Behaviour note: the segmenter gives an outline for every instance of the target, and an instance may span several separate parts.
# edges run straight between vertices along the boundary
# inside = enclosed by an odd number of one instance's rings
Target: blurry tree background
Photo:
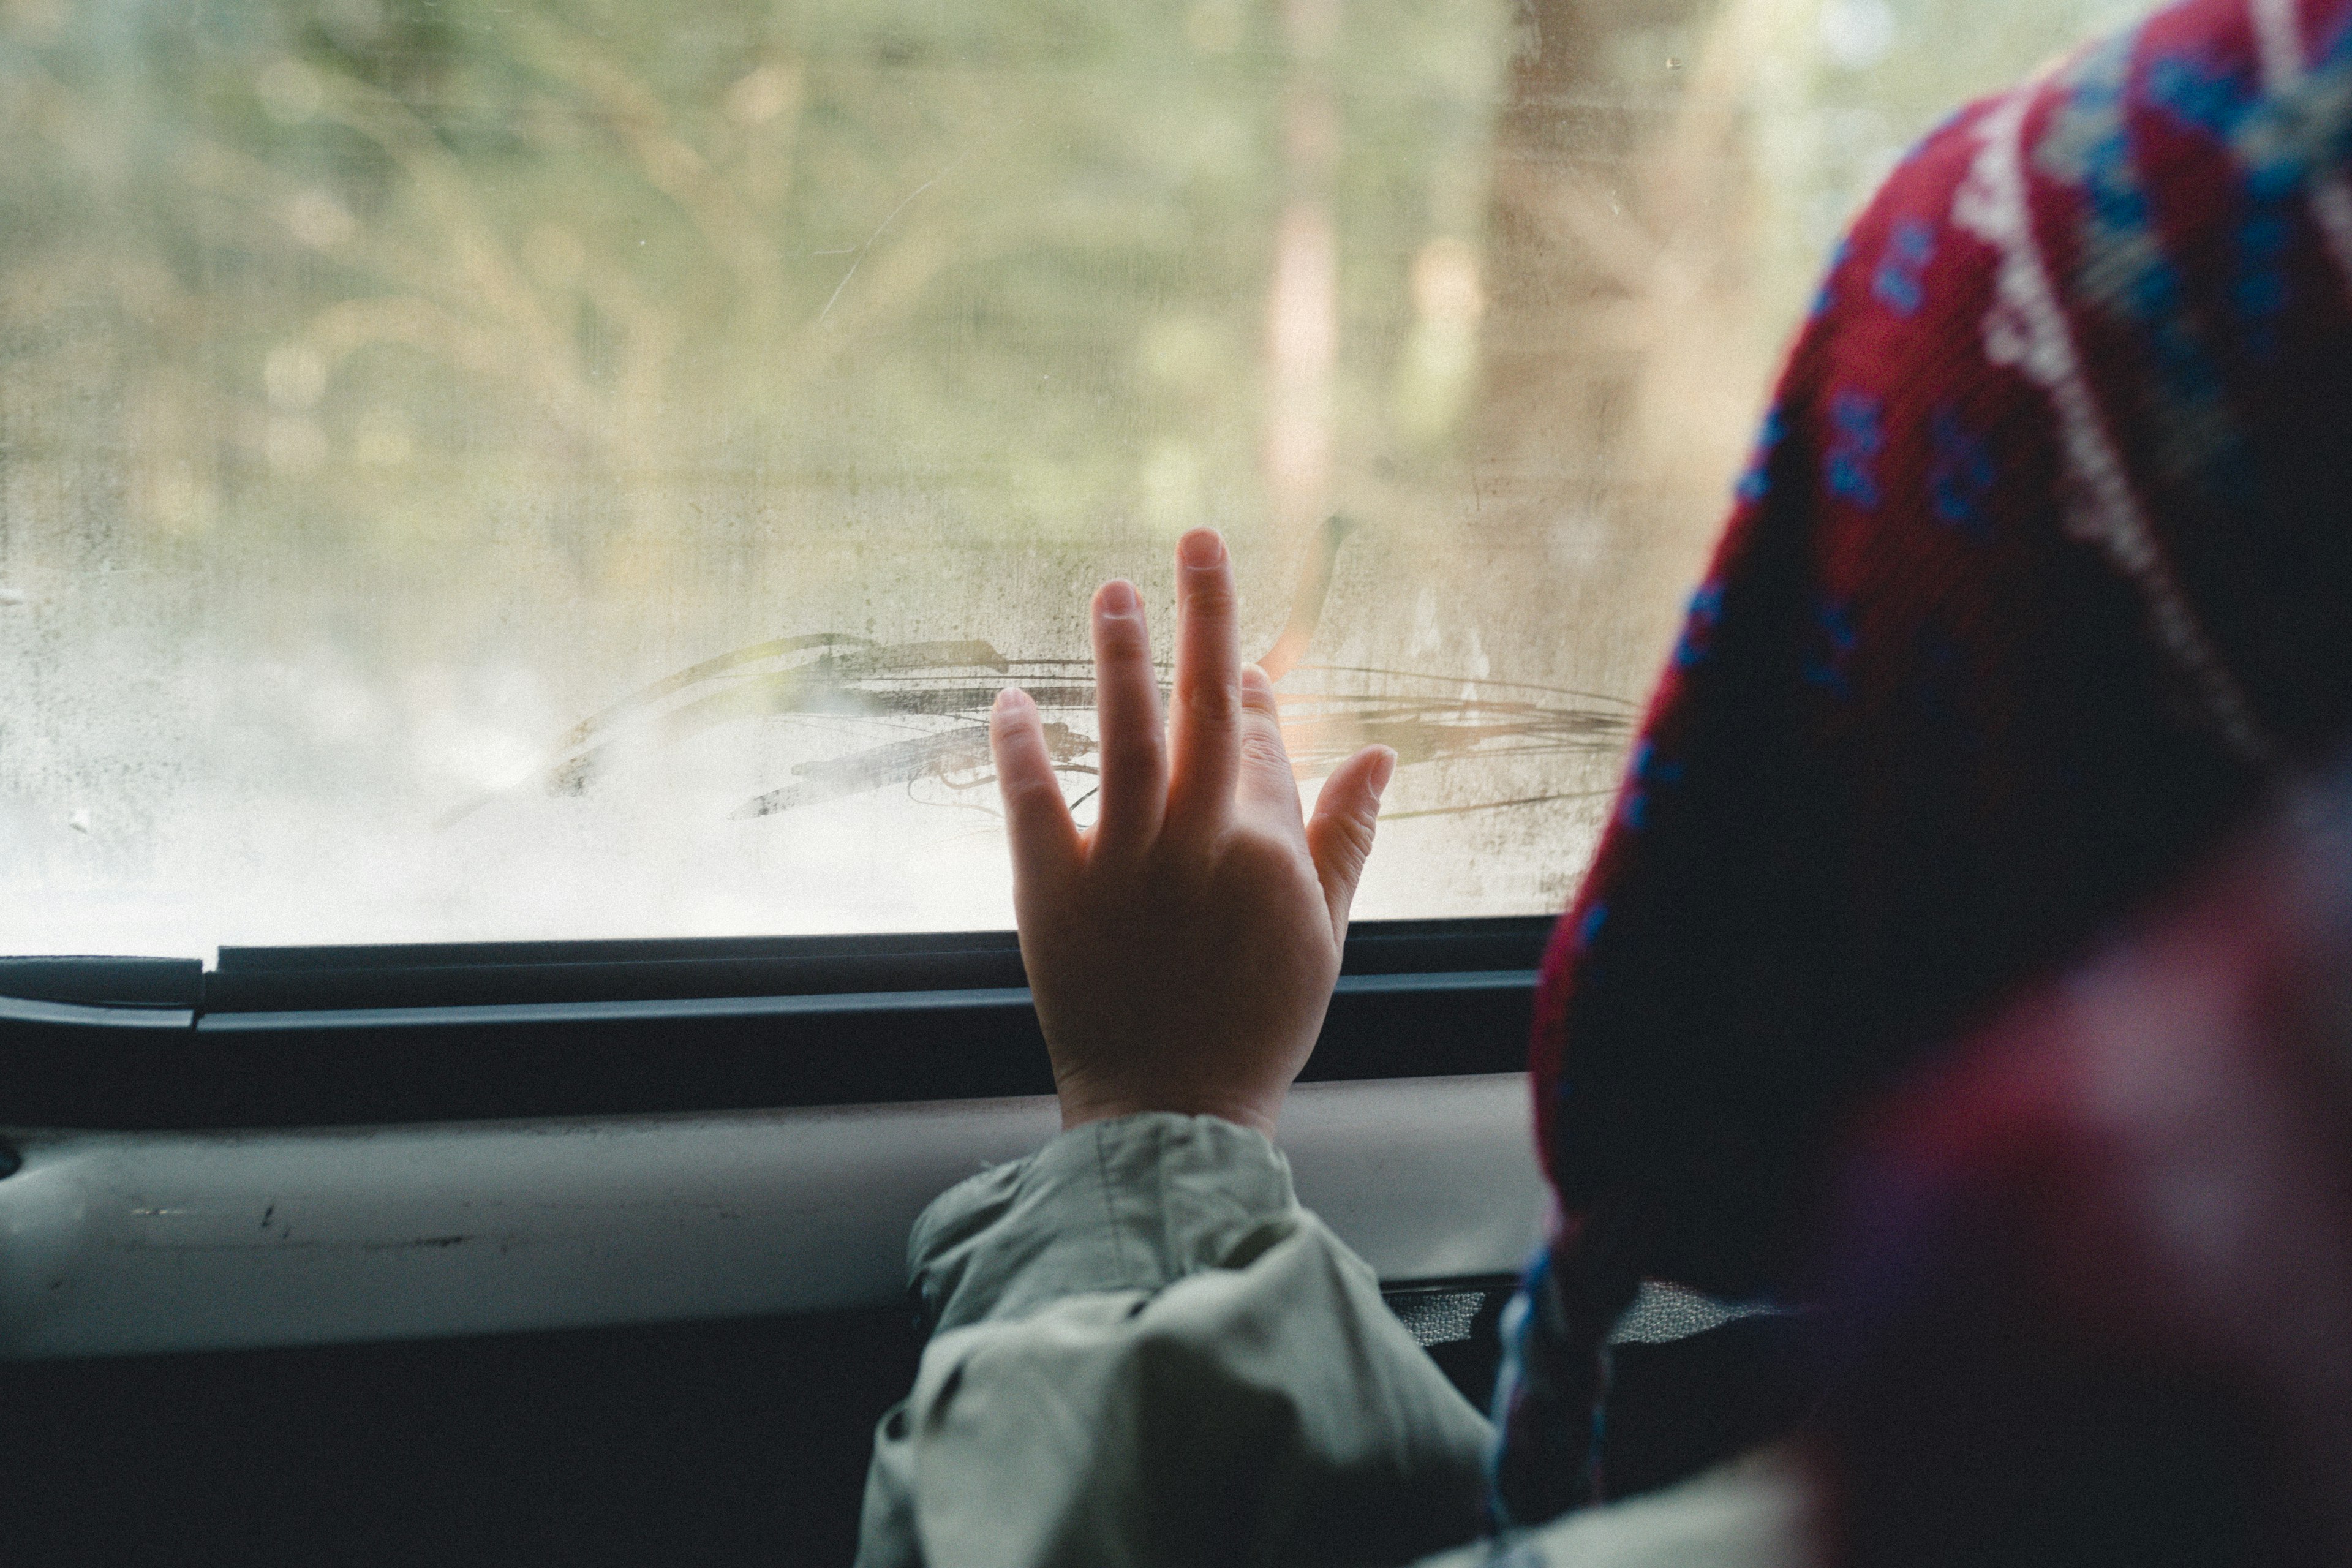
[[[1080,595],[1115,571],[1164,600],[1168,542],[1197,522],[1225,527],[1250,579],[1251,637],[1270,641],[1325,515],[1357,522],[1309,653],[1319,662],[1640,697],[1666,641],[1785,338],[1834,232],[1908,142],[1957,103],[2139,7],[2122,0],[5,0],[0,17],[0,949],[208,947],[215,941],[618,934],[1003,922],[995,839],[939,861],[901,817],[709,827],[655,767],[625,809],[590,818],[541,801],[472,841],[431,828],[453,801],[519,779],[582,714],[716,651],[801,633],[986,640],[1021,658],[1081,652]],[[1613,755],[1523,778],[1470,765],[1418,775],[1370,888],[1369,913],[1533,911],[1564,899],[1590,848]]]

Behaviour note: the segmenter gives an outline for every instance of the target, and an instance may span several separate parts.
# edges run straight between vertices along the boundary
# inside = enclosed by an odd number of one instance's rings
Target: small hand
[[[1239,665],[1234,570],[1216,532],[1195,530],[1178,544],[1179,632],[1171,721],[1164,736],[1143,611],[1129,583],[1108,583],[1092,601],[1101,763],[1097,824],[1078,829],[1064,800],[1033,701],[1015,689],[999,695],[991,734],[1008,821],[1021,947],[1054,1067],[1065,1128],[1149,1110],[1214,1114],[1272,1134],[1284,1097],[1312,1050],[1337,977],[1351,900],[1372,843],[1379,800],[1396,763],[1387,747],[1366,748],[1324,783],[1311,823],[1303,817],[1270,683],[1261,670]]]

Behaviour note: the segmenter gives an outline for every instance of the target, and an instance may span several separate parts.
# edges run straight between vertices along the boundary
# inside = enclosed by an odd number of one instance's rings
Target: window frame
[[[0,959],[0,1119],[17,1126],[159,1131],[336,1126],[908,1103],[1051,1093],[1050,1069],[1012,931],[902,935],[336,947],[224,948],[212,968],[188,959]],[[1303,1081],[1334,1082],[1522,1071],[1537,970],[1553,917],[1360,922],[1350,931],[1332,1005]]]

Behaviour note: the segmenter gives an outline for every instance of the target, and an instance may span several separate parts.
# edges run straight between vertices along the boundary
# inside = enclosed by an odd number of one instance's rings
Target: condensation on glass
[[[900,0],[5,0],[0,31],[0,951],[203,953],[217,944],[901,930],[1008,925],[1008,880],[982,721],[1003,683],[1034,689],[1082,815],[1093,777],[1083,595],[1108,574],[1132,576],[1166,625],[1172,539],[1202,522],[1226,530],[1243,572],[1248,647],[1276,671],[1303,789],[1363,742],[1395,745],[1402,763],[1359,911],[1386,917],[1538,912],[1560,904],[1589,856],[1633,721],[1791,326],[1833,233],[1906,143],[1951,107],[2133,7],[2081,0],[1009,0],[960,6]]]

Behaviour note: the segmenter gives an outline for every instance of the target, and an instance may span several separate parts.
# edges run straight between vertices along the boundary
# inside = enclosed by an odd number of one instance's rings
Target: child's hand
[[[1063,799],[1033,701],[1016,689],[1000,695],[991,731],[1008,820],[1022,951],[1052,1058],[1065,1127],[1150,1110],[1216,1114],[1271,1135],[1287,1089],[1311,1053],[1337,977],[1350,902],[1373,839],[1379,796],[1395,765],[1395,752],[1377,746],[1354,755],[1325,782],[1312,823],[1304,821],[1270,683],[1258,668],[1239,667],[1233,567],[1217,533],[1199,529],[1179,542],[1179,631],[1172,721],[1164,737],[1143,612],[1131,584],[1113,581],[1094,596],[1091,623],[1097,669],[1101,771],[1097,826],[1078,830]]]

